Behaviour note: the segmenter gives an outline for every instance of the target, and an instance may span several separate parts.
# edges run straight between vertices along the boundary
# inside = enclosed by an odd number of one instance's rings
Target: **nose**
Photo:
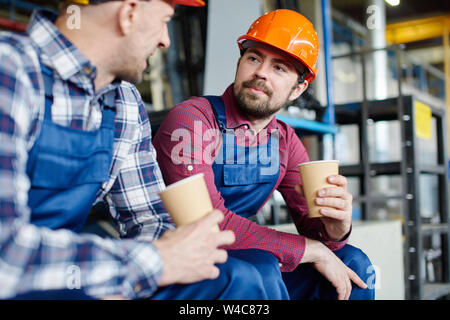
[[[257,68],[255,69],[254,74],[255,78],[266,79],[268,78],[270,64],[266,62],[261,62],[263,63],[259,64]]]
[[[166,25],[163,31],[160,42],[158,46],[160,48],[168,48],[170,46],[170,42],[171,43],[169,34],[167,24]]]

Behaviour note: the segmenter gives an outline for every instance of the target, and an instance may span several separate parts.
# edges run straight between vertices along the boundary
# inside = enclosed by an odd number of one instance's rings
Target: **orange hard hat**
[[[237,42],[241,50],[248,48],[251,43],[261,43],[277,49],[283,53],[288,54],[289,60],[295,63],[300,63],[303,68],[297,68],[298,70],[306,67],[308,72],[304,77],[309,83],[313,81],[317,73],[316,64],[318,56],[319,46],[318,36],[311,22],[302,15],[297,12],[286,9],[279,9],[267,13],[257,19],[250,27],[246,34],[238,38]]]
[[[180,5],[191,6],[197,6],[195,7],[205,6],[205,2],[202,0],[174,0],[174,2],[180,4]],[[71,2],[77,3],[85,5],[93,4],[97,4],[105,2],[114,1],[112,0],[71,0]]]
[[[201,6],[205,6],[205,2],[201,0],[174,0],[174,2],[181,5],[192,6],[200,7]]]

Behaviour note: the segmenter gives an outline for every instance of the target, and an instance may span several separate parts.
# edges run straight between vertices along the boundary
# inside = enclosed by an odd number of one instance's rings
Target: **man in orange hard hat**
[[[0,184],[0,299],[78,299],[119,297],[129,299],[267,299],[266,292],[252,265],[234,258],[227,259],[227,252],[220,247],[231,244],[235,238],[231,231],[212,233],[210,229],[224,218],[217,209],[198,222],[175,229],[158,195],[164,185],[151,141],[151,130],[144,104],[134,84],[140,83],[149,56],[158,48],[169,47],[167,24],[174,14],[174,3],[197,6],[205,4],[200,0],[126,0],[120,1],[75,0],[65,1],[58,16],[47,9],[34,12],[26,34],[0,33]],[[107,200],[122,239],[104,239],[94,235],[80,234],[93,202]]]
[[[228,247],[230,256],[245,259],[259,270],[264,279],[279,279],[278,283],[266,283],[267,287],[278,292],[281,299],[374,299],[373,268],[369,259],[361,250],[346,244],[351,230],[352,220],[352,196],[347,190],[347,179],[341,175],[331,176],[327,179],[333,187],[318,190],[316,202],[322,206],[323,218],[309,218],[297,165],[309,161],[305,148],[292,128],[275,118],[275,113],[290,101],[297,99],[314,79],[317,73],[316,64],[319,48],[318,38],[313,26],[303,15],[290,10],[280,9],[263,15],[253,23],[246,34],[238,38],[238,45],[241,52],[234,81],[221,96],[194,97],[174,107],[159,128],[154,140],[158,160],[166,183],[172,183],[188,176],[200,173],[204,174],[214,207],[220,209],[226,217],[220,225],[222,230],[234,230],[236,242]],[[275,190],[281,191],[299,234],[289,234],[258,225],[248,219],[257,213]]]

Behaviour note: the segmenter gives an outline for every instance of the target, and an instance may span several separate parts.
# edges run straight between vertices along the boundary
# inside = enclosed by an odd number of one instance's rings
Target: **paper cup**
[[[299,164],[298,166],[303,185],[304,195],[306,199],[309,212],[309,217],[314,218],[323,216],[320,212],[321,205],[320,207],[314,202],[317,197],[317,191],[322,188],[333,187],[334,185],[328,183],[327,178],[332,175],[337,175],[339,171],[339,161],[335,160],[323,160],[321,161],[315,161]]]
[[[173,219],[177,227],[189,224],[201,218],[211,212],[213,208],[204,177],[202,173],[189,177],[168,186],[160,194],[161,199],[169,213]],[[212,228],[218,233],[219,229],[217,225]]]

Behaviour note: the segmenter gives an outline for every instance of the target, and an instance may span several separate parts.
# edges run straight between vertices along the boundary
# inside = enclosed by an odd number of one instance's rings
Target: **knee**
[[[266,251],[257,249],[250,249],[251,262],[263,275],[274,275],[281,276],[280,268],[279,263],[276,257],[270,253]]]
[[[237,259],[229,258],[227,262],[219,266],[220,272],[220,277],[224,279],[224,281],[228,283],[232,283],[247,282],[248,279],[250,284],[258,284],[260,279],[254,276],[259,273],[254,266],[247,262]]]
[[[361,289],[354,285],[350,299],[363,300],[375,300],[376,267],[372,263],[369,258],[361,249],[354,247],[350,245],[347,245],[339,251],[343,250],[344,251],[337,254],[347,266],[355,272],[363,281],[369,287],[366,289]]]
[[[242,250],[233,250],[228,252],[230,256],[249,263],[253,266],[258,270],[260,274],[266,277],[271,275],[281,277],[279,263],[276,257],[270,253],[266,251],[258,249],[246,249]]]
[[[219,266],[220,272],[219,278],[223,281],[228,292],[233,292],[233,297],[229,299],[236,299],[249,300],[247,299],[262,300],[267,299],[265,290],[263,280],[258,271],[251,263],[237,259],[229,258],[227,262]]]
[[[374,273],[374,268],[371,261],[367,255],[360,249],[353,246],[347,244],[341,249],[336,252],[336,254],[343,262],[363,279],[367,278]]]

